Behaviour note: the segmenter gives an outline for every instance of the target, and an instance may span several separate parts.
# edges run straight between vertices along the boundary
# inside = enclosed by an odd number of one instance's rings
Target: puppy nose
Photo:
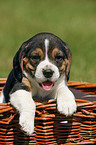
[[[53,74],[53,71],[50,69],[45,69],[47,70],[43,70],[43,75],[47,78],[51,78]]]

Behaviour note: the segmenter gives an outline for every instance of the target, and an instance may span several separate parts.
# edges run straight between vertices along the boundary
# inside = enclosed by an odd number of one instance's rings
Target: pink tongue
[[[44,90],[50,90],[52,88],[53,84],[53,82],[49,81],[44,81],[46,82],[42,82],[42,86]]]

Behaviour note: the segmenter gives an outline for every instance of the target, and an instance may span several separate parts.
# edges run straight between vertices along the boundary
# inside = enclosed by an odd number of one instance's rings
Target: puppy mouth
[[[45,81],[39,84],[44,90],[48,91],[52,89],[53,85],[54,85],[52,81],[46,80],[48,81]]]

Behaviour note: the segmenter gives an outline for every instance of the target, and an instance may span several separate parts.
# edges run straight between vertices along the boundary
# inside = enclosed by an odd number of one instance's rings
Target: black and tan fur
[[[70,91],[67,86],[67,82],[69,79],[70,70],[71,62],[71,53],[67,44],[64,42],[58,37],[50,33],[39,33],[28,40],[22,44],[20,48],[17,52],[13,60],[13,68],[9,75],[5,86],[3,90],[3,94],[5,102],[9,102],[10,101],[13,106],[18,110],[20,114],[20,118],[19,123],[20,124],[22,129],[29,134],[33,133],[34,127],[34,121],[31,121],[34,119],[35,111],[35,105],[33,100],[35,100],[33,96],[38,96],[36,99],[37,101],[43,98],[44,100],[52,98],[56,98],[57,102],[57,107],[58,111],[66,115],[71,115],[75,110],[76,112],[76,105],[75,100],[73,95]],[[30,107],[29,108],[28,113],[24,113],[26,107],[24,106],[28,106],[28,102]],[[50,89],[47,91],[43,89],[45,88],[42,87],[42,82],[46,82],[43,85],[44,87]],[[22,97],[19,96],[19,91],[21,91],[21,93]],[[41,79],[39,75],[39,68],[40,70]],[[26,94],[23,99],[24,92]],[[34,110],[31,113],[30,109]],[[48,86],[44,86],[45,84],[48,84]],[[40,67],[42,67],[42,72],[40,68]],[[20,111],[20,105],[22,109]],[[25,119],[29,117],[29,120]],[[27,101],[28,97],[30,99]],[[39,76],[39,78],[36,77]],[[26,101],[23,100],[26,99]],[[24,116],[25,114],[26,118]],[[30,116],[33,115],[33,117]],[[31,107],[34,106],[33,108]]]

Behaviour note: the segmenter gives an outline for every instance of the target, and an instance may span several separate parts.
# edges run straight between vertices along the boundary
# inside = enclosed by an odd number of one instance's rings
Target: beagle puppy
[[[3,90],[1,94],[1,103],[4,102],[10,102],[18,111],[20,115],[19,119],[19,123],[21,127],[21,129],[29,135],[33,133],[34,129],[34,120],[36,107],[34,101],[45,101],[51,99],[56,99],[57,105],[57,110],[61,113],[67,116],[72,115],[76,110],[76,104],[75,99],[73,93],[69,90],[67,86],[67,82],[69,78],[71,62],[71,53],[67,44],[64,42],[58,37],[53,34],[49,33],[39,33],[28,40],[22,44],[20,48],[17,52],[13,60],[13,68],[11,72],[8,77],[7,81]]]

